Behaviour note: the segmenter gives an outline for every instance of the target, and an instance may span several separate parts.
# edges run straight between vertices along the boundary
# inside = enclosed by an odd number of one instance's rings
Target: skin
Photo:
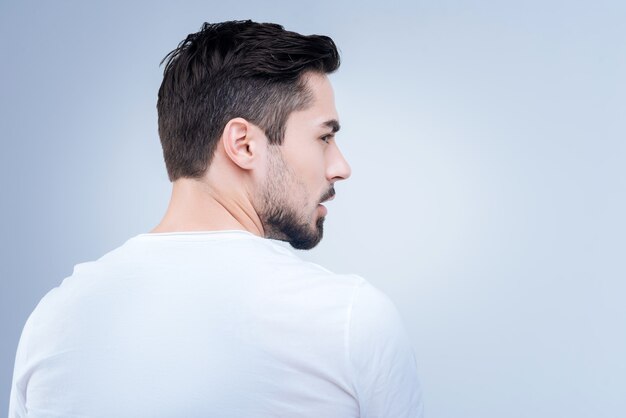
[[[350,167],[337,146],[334,133],[339,127],[332,86],[324,74],[311,73],[304,76],[313,100],[307,109],[293,112],[286,122],[285,136],[282,145],[270,145],[262,129],[242,118],[231,119],[226,125],[212,161],[204,176],[198,179],[182,178],[174,181],[169,206],[162,220],[151,232],[156,233],[194,231],[244,230],[258,236],[288,241],[296,248],[313,248],[322,237],[322,224],[328,210],[320,203],[334,197],[334,183],[348,178],[351,173]]]

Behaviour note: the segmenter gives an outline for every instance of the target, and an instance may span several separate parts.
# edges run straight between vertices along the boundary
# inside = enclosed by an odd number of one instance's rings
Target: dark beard
[[[321,240],[323,236],[323,227],[324,217],[320,217],[315,221],[315,226],[311,226],[310,221],[306,214],[306,207],[301,208],[305,211],[301,215],[289,204],[290,190],[303,189],[302,183],[297,180],[297,176],[286,164],[277,148],[272,147],[268,155],[269,171],[266,184],[263,188],[261,210],[258,214],[267,238],[271,238],[289,242],[294,249],[310,249],[316,246]],[[320,198],[320,202],[331,198],[336,194],[332,184],[328,191]],[[285,179],[293,179],[292,182]]]
[[[323,236],[323,225],[325,218],[323,217],[318,218],[313,229],[308,223],[302,222],[293,211],[290,211],[285,208],[274,207],[265,218],[264,222],[264,228],[268,237],[286,241],[295,249],[307,250],[316,246],[321,240]]]

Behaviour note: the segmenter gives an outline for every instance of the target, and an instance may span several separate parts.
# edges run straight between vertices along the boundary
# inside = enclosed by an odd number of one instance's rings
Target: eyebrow
[[[338,121],[334,119],[333,119],[322,123],[321,125],[328,128],[332,129],[332,133],[335,133],[339,131],[340,129],[340,125]]]

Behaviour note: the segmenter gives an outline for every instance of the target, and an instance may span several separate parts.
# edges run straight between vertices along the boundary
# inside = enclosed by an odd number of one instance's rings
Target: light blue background
[[[403,315],[419,360],[428,418],[581,418],[626,417],[626,7],[621,1],[484,1],[270,2],[162,2],[0,1],[0,172],[2,179],[0,293],[0,411],[6,411],[15,350],[23,323],[40,298],[72,271],[73,265],[99,256],[157,224],[168,203],[170,186],[163,165],[157,131],[155,103],[162,70],[157,63],[187,34],[198,30],[202,22],[242,18],[281,23],[293,31],[331,35],[342,50],[343,66],[333,78],[343,129],[337,138],[353,168],[353,178],[337,187],[337,200],[329,205],[326,237],[318,249],[302,255],[337,271],[359,273],[390,295]]]

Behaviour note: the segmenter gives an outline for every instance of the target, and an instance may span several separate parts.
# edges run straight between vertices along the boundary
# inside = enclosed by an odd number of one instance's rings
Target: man
[[[247,21],[204,25],[199,33],[191,34],[168,56],[158,100],[159,130],[166,165],[173,187],[171,201],[163,220],[149,233],[138,235],[96,261],[77,265],[69,278],[43,298],[27,322],[17,352],[9,416],[64,417],[417,417],[423,414],[413,351],[395,307],[386,296],[358,276],[334,274],[315,264],[303,261],[271,239],[287,241],[295,248],[310,249],[321,240],[326,209],[322,203],[333,198],[335,182],[349,178],[351,170],[334,140],[339,124],[328,74],[339,68],[339,55],[332,40],[324,36],[304,36],[284,30],[281,26]]]

